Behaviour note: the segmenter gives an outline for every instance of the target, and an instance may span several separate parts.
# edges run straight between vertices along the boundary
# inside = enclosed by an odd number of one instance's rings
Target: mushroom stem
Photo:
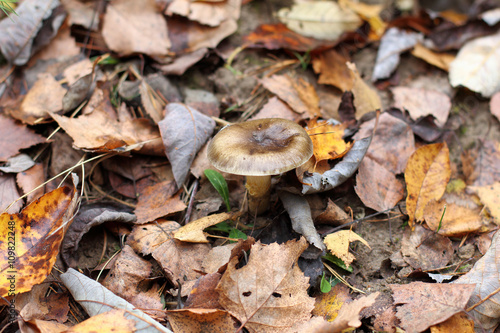
[[[269,204],[271,183],[271,175],[265,175],[263,176],[247,176],[246,188],[247,188],[249,195],[249,212],[254,215],[258,215],[264,212],[269,208]]]

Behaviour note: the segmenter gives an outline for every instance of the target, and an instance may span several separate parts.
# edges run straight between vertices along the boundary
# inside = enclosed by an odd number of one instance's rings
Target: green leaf
[[[229,234],[233,227],[231,226],[226,222],[223,222],[219,223],[206,229],[208,231],[217,231],[227,233]]]
[[[352,273],[353,271],[353,267],[351,266],[347,267],[343,261],[337,257],[329,253],[328,253],[322,258],[324,259],[347,271]]]
[[[245,240],[247,239],[247,235],[241,231],[233,227],[229,233],[229,238],[237,239],[241,239]]]
[[[206,169],[204,172],[205,175],[224,200],[228,212],[231,210],[229,200],[229,193],[228,186],[223,176],[218,172],[214,170],[210,169]]]
[[[10,3],[15,3],[19,0],[3,0],[5,1],[0,1],[0,10],[1,10],[8,16],[10,15],[8,14],[14,13],[16,16],[17,14],[13,8],[11,7]]]
[[[320,284],[320,289],[322,293],[327,293],[331,291],[332,287],[330,283],[325,277],[324,273],[323,273]]]

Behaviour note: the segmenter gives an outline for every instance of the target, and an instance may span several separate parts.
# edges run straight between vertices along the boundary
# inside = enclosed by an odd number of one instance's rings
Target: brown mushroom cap
[[[307,133],[300,125],[286,119],[271,118],[267,119],[259,119],[225,126],[213,139],[208,148],[208,158],[214,167],[224,172],[241,175],[250,176],[276,175],[293,169],[305,163],[313,155],[313,144]]]

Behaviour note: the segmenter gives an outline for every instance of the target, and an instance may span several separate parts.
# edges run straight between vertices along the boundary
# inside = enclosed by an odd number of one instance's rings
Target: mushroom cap
[[[313,155],[313,144],[308,134],[301,126],[290,120],[275,118],[267,118],[232,124],[224,127],[219,132],[212,140],[208,147],[208,158],[214,167],[224,172],[248,176],[259,176],[280,174],[295,168],[305,163]]]

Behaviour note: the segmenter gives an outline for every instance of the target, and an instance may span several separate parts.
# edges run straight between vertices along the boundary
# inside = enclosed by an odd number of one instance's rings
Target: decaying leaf
[[[46,141],[46,139],[25,126],[14,121],[13,119],[0,115],[0,128],[2,128],[2,135],[0,138],[0,161],[2,162],[15,155],[21,150]]]
[[[347,8],[341,8],[336,2],[330,1],[310,1],[297,3],[290,9],[284,8],[277,12],[278,18],[292,30],[306,36],[320,39],[333,40],[337,39],[340,35],[346,31],[354,30],[360,26],[362,22],[358,16],[354,12]]]
[[[499,141],[485,140],[478,147],[474,147],[464,152],[461,157],[464,175],[466,176],[466,183],[469,185],[479,186],[490,185],[500,180],[500,145]]]
[[[438,143],[424,146],[416,150],[409,158],[405,172],[405,177],[407,192],[406,206],[409,217],[409,224],[412,229],[415,223],[423,220],[424,207],[432,200],[439,200],[444,193],[451,175],[449,155],[449,151],[446,143]]]
[[[349,288],[345,285],[341,283],[337,283],[328,293],[323,293],[316,297],[315,309],[311,312],[315,316],[321,316],[325,318],[328,322],[334,321],[343,305],[353,300],[349,292]]]
[[[167,311],[167,317],[171,325],[174,332],[203,332],[214,331],[231,333],[232,332],[236,332],[235,321],[228,312],[216,309],[184,309],[180,310],[175,310]]]
[[[241,326],[245,327],[251,332],[279,332],[287,330],[295,323],[306,321],[310,318],[315,301],[307,295],[308,279],[303,274],[297,264],[297,260],[300,255],[308,246],[304,237],[297,241],[290,241],[281,245],[274,243],[265,246],[259,242],[252,246],[248,263],[242,268],[237,269],[238,257],[232,258],[217,288],[220,303],[224,308],[241,322]]]
[[[134,306],[123,299],[115,295],[96,281],[91,279],[75,270],[71,268],[68,271],[60,276],[61,280],[69,290],[75,299],[86,311],[92,317],[107,312],[114,309],[121,309],[125,310],[124,316],[129,320],[134,321],[136,331],[148,330],[152,332],[174,333],[143,312],[139,310]]]
[[[60,245],[64,235],[66,224],[70,222],[65,214],[71,207],[72,200],[75,195],[75,190],[69,187],[61,187],[45,195],[28,206],[20,213],[11,215],[4,213],[0,216],[0,224],[2,240],[0,243],[2,252],[0,259],[0,296],[6,296],[29,291],[33,285],[41,283],[50,272],[56,260]]]
[[[196,154],[206,142],[215,128],[215,121],[209,117],[192,108],[176,103],[169,103],[166,108],[166,117],[158,123],[168,159],[172,166],[172,171],[178,187],[182,187]]]
[[[479,186],[469,186],[479,197],[481,201],[487,208],[489,212],[494,219],[496,224],[500,226],[500,183],[498,181],[491,185]]]
[[[140,193],[138,203],[135,210],[135,213],[137,217],[137,223],[140,224],[153,221],[157,218],[167,216],[180,211],[184,210],[186,206],[179,197],[180,193],[174,195],[176,189],[174,181],[167,181],[169,180],[148,187]]]
[[[315,73],[319,73],[318,84],[328,84],[336,87],[343,91],[351,90],[354,82],[354,74],[347,68],[346,63],[349,59],[332,49],[319,54],[313,58],[312,62]]]
[[[174,238],[184,242],[203,243],[207,243],[209,242],[203,230],[209,227],[227,220],[232,218],[234,214],[228,213],[221,213],[207,216],[191,222],[183,226],[173,233]]]
[[[453,286],[475,284],[475,288],[467,305],[469,308],[475,306],[473,310],[469,311],[476,321],[475,327],[479,330],[481,329],[492,330],[500,324],[500,295],[499,291],[500,287],[500,234],[498,230],[494,236],[490,247],[482,258],[478,260],[472,269],[465,275],[454,282]]]
[[[490,97],[500,90],[500,77],[491,73],[500,73],[500,63],[498,60],[500,57],[500,33],[497,34],[490,36],[475,39],[465,44],[459,52],[455,60],[451,63],[449,75],[451,85],[454,87],[461,85],[466,87],[473,91],[477,92],[486,97]]]
[[[435,284],[419,282],[415,282],[405,285],[390,285],[393,292],[393,297],[396,304],[404,304],[397,309],[397,316],[401,321],[401,326],[409,333],[425,331],[430,326],[443,322],[455,314],[463,311],[474,289],[474,284],[464,284],[457,288],[458,284]]]
[[[279,195],[285,209],[289,215],[292,222],[292,227],[294,231],[304,236],[310,244],[312,244],[324,252],[325,247],[321,238],[315,227],[311,214],[311,210],[309,204],[304,196],[294,194],[283,191],[279,193]]]
[[[324,241],[328,249],[334,255],[339,258],[349,267],[354,260],[355,256],[349,252],[349,244],[355,241],[359,241],[365,245],[370,249],[370,246],[362,237],[350,230],[342,230],[337,232],[330,234],[325,237]]]

